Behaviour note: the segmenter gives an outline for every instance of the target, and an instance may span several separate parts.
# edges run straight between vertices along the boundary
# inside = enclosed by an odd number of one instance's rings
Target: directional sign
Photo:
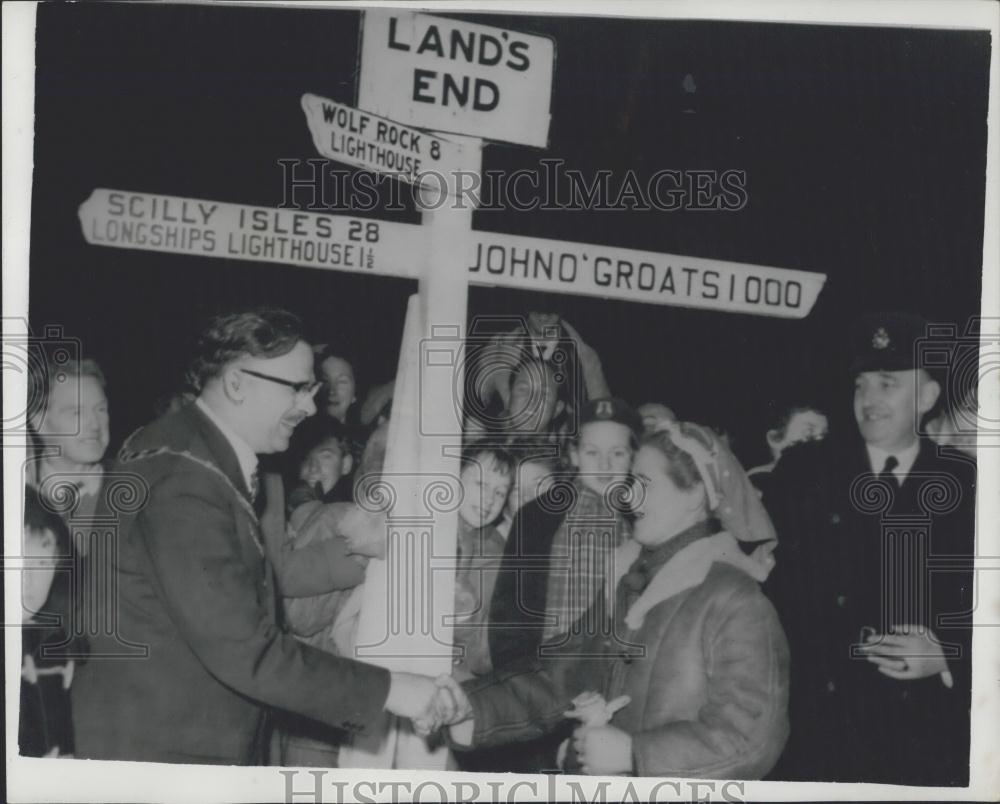
[[[419,279],[426,232],[418,225],[116,190],[98,189],[78,209],[84,236],[89,244],[286,264]],[[606,246],[474,231],[465,264],[471,284],[561,293],[797,319],[806,317],[811,310],[826,279],[825,274]]]
[[[383,174],[389,174],[409,183],[423,182],[435,188],[445,186],[458,171],[471,170],[471,164],[462,145],[427,132],[423,132],[361,110],[309,93],[302,96],[302,105],[316,149],[327,158]]]
[[[99,188],[81,205],[78,212],[85,240],[94,245],[276,263],[404,277],[418,279],[420,267],[414,256],[421,254],[421,227],[407,224],[390,224],[361,218],[218,202]],[[383,227],[389,227],[392,233],[389,244],[383,238]]]
[[[550,101],[555,52],[555,42],[550,38],[411,12],[388,10],[366,10],[362,28],[358,107],[416,127],[539,147],[547,146],[550,117]]]
[[[804,318],[811,310],[826,279],[824,274],[764,266],[538,238],[476,232],[474,252],[468,268],[469,282],[557,293],[570,293],[648,303],[684,306],[789,318]]]

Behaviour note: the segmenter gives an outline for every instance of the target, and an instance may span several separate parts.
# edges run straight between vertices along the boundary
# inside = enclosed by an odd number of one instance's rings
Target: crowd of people
[[[336,767],[341,749],[390,711],[433,743],[448,742],[454,768],[470,770],[961,785],[968,780],[975,446],[920,435],[951,432],[933,372],[914,363],[913,344],[926,326],[916,315],[883,312],[860,321],[851,348],[855,430],[830,433],[827,412],[809,403],[775,401],[773,420],[761,428],[772,462],[745,472],[723,433],[701,423],[679,420],[666,400],[627,402],[612,395],[597,353],[571,324],[550,313],[534,313],[470,350],[457,523],[453,673],[435,678],[386,670],[353,659],[367,565],[385,556],[387,511],[360,499],[382,470],[393,403],[392,382],[360,392],[353,363],[333,345],[307,343],[301,321],[285,311],[258,310],[217,317],[204,330],[184,388],[108,461],[109,419],[104,377],[94,360],[48,367],[34,378],[33,447],[27,470],[24,554],[36,564],[25,576],[20,748],[24,755],[172,762]],[[92,525],[103,516],[116,522],[111,535]]]

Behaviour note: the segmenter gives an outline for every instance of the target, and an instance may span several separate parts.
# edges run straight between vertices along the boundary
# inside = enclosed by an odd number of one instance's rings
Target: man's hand
[[[467,720],[473,711],[469,700],[461,686],[449,675],[443,673],[434,680],[436,690],[428,708],[413,720],[414,730],[419,736],[429,736],[443,726],[450,726]]]
[[[632,753],[632,738],[627,732],[612,726],[587,727],[583,725],[574,731],[572,745],[577,754],[580,765],[586,775],[613,775],[631,772],[633,766]]]
[[[385,709],[395,715],[411,719],[426,718],[433,708],[434,702],[438,689],[433,679],[427,676],[401,672],[392,672],[389,692],[385,705]]]
[[[948,667],[941,647],[932,631],[922,626],[910,625],[898,625],[892,627],[889,634],[874,634],[867,639],[865,645],[868,660],[877,666],[878,671],[889,677],[899,680],[914,680],[948,672]],[[945,683],[949,683],[946,676]]]

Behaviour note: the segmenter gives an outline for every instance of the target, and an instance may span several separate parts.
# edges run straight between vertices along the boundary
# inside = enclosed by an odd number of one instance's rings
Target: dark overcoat
[[[90,660],[79,671],[72,690],[77,755],[84,758],[219,764],[250,764],[261,761],[267,711],[272,707],[305,715],[350,732],[362,731],[382,711],[389,687],[388,671],[330,655],[301,643],[277,627],[273,573],[266,559],[261,533],[235,453],[222,432],[193,404],[162,417],[127,440],[112,473],[126,495],[108,493],[105,514],[115,521],[112,555],[90,571],[108,571],[110,593],[100,604],[113,607],[100,618],[114,627],[93,640]]]
[[[968,781],[972,586],[971,558],[974,553],[975,467],[966,457],[940,450],[932,441],[922,439],[916,461],[902,485],[877,479],[862,440],[802,444],[787,450],[774,470],[765,503],[780,535],[776,567],[766,585],[782,620],[791,647],[791,734],[786,751],[771,778],[849,782],[880,782],[935,785],[964,785]],[[896,680],[883,674],[857,650],[869,633],[883,633],[896,624],[930,628],[944,647],[952,686],[940,675],[914,680]]]

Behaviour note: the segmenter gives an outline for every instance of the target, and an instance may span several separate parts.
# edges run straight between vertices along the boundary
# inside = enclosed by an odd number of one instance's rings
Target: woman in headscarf
[[[778,617],[759,587],[773,565],[774,530],[741,466],[715,435],[700,426],[665,422],[642,440],[633,468],[636,481],[632,506],[636,516],[633,538],[619,549],[618,564],[629,568],[619,582],[611,609],[603,615],[592,610],[573,631],[570,641],[485,679],[442,683],[442,718],[453,724],[451,739],[453,747],[483,747],[535,738],[557,727],[574,704],[579,708],[571,715],[584,721],[568,743],[567,770],[592,774],[757,779],[770,771],[787,740],[788,648]],[[458,704],[449,711],[448,695]]]

